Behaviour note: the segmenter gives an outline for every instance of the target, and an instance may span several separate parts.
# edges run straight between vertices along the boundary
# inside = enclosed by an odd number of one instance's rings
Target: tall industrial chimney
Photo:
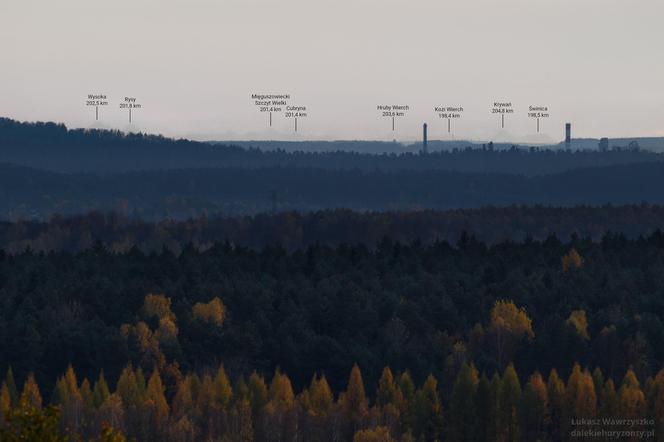
[[[428,128],[427,123],[424,123],[423,126],[423,153],[428,153],[428,145],[427,126]]]
[[[565,141],[566,147],[568,147],[569,148],[571,144],[571,123],[566,123],[565,128]]]

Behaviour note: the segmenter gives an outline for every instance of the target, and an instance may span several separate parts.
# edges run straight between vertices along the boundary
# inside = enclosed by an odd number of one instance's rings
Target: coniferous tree
[[[456,441],[471,442],[477,439],[477,421],[478,417],[476,405],[476,394],[479,381],[477,371],[473,365],[469,365],[464,363],[461,367],[453,387],[450,402],[449,414],[447,420],[449,429],[450,440]]]
[[[491,401],[491,384],[485,373],[483,373],[478,382],[475,400],[475,406],[477,418],[476,431],[476,438],[478,442],[488,442],[490,424],[491,418],[491,410],[492,406]]]
[[[630,368],[625,375],[621,386],[618,392],[619,402],[619,413],[622,418],[629,419],[636,419],[641,418],[646,415],[647,407],[645,396],[640,387],[640,384],[633,370]]]
[[[349,426],[350,435],[352,435],[362,426],[364,421],[368,414],[368,401],[365,392],[364,384],[359,367],[355,364],[352,368],[350,374],[346,390],[340,395],[339,400],[340,405]]]
[[[263,378],[254,371],[250,376],[248,384],[249,400],[251,404],[254,420],[262,412],[263,408],[268,402],[268,391],[267,386]]]
[[[150,440],[160,441],[164,439],[167,433],[167,424],[169,416],[169,407],[166,399],[164,395],[165,390],[158,371],[154,370],[148,382],[142,409],[146,419],[147,423],[148,432]]]
[[[6,382],[3,381],[0,387],[0,426],[1,428],[4,421],[4,419],[8,414],[12,408],[11,399],[8,388]]]
[[[79,389],[76,375],[72,365],[70,363],[62,379],[62,387],[64,392],[64,396],[62,404],[62,418],[65,428],[74,434],[78,434],[81,428],[83,421],[83,411],[84,407],[82,395]]]
[[[437,380],[431,375],[429,375],[422,386],[416,393],[414,400],[414,430],[413,432],[416,437],[422,437],[428,441],[435,441],[440,439],[443,429],[443,422],[442,407],[438,392]]]
[[[221,365],[218,370],[214,380],[215,397],[220,407],[225,410],[228,410],[230,406],[233,399],[233,392],[231,384],[228,378],[224,369],[223,365]]]
[[[550,411],[550,418],[549,433],[553,442],[559,442],[563,440],[564,431],[567,427],[564,420],[567,413],[566,402],[566,388],[564,383],[555,369],[552,369],[549,375],[547,385],[547,390],[549,399]]]
[[[609,419],[617,417],[619,412],[619,402],[617,393],[612,379],[608,379],[604,384],[601,389],[599,404],[600,404],[598,416],[600,417]]]
[[[519,440],[519,406],[521,398],[521,389],[519,380],[513,365],[509,364],[503,375],[499,397],[500,417],[498,439],[509,442],[515,442]]]
[[[39,388],[36,382],[33,374],[29,374],[24,383],[22,391],[19,400],[19,407],[24,409],[29,408],[40,410],[42,406],[42,398],[40,393]]]
[[[524,390],[521,401],[520,424],[521,437],[523,441],[542,441],[546,439],[549,420],[549,401],[547,387],[541,375],[536,371],[529,379]]]
[[[12,369],[10,365],[7,371],[5,382],[7,386],[11,401],[12,406],[18,406],[19,394]]]
[[[498,372],[495,372],[492,378],[489,391],[489,400],[490,404],[489,413],[489,423],[487,433],[487,439],[490,441],[499,441],[503,437],[502,422],[501,394],[502,388],[502,380]]]
[[[656,435],[660,435],[664,434],[664,368],[658,372],[653,381],[653,385],[648,400],[650,410],[649,411],[649,415],[655,422],[655,429]]]
[[[385,367],[380,377],[376,395],[376,407],[379,414],[380,424],[390,429],[390,432],[395,433],[399,430],[400,415],[403,407],[403,396],[399,387],[395,380],[392,372],[389,367]]]
[[[402,407],[400,411],[401,421],[401,428],[404,433],[412,432],[414,423],[414,410],[415,386],[409,371],[404,371],[399,378],[399,386],[403,399]]]
[[[109,387],[105,379],[103,369],[99,373],[99,379],[95,382],[93,390],[93,401],[96,408],[99,408],[110,395]]]

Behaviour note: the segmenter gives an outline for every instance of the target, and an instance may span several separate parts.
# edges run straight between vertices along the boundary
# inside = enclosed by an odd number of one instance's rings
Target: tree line
[[[344,390],[333,392],[324,375],[314,374],[307,386],[297,393],[287,374],[277,369],[269,380],[257,372],[231,380],[222,365],[216,369],[200,373],[178,374],[171,385],[167,384],[158,370],[147,373],[128,364],[111,389],[102,369],[94,381],[78,378],[72,365],[58,379],[49,401],[44,400],[34,376],[28,375],[20,391],[10,368],[0,388],[0,438],[8,442],[23,440],[60,441],[65,439],[116,442],[127,440],[152,441],[329,441],[376,442],[419,441],[498,441],[661,440],[664,429],[664,369],[641,384],[630,368],[617,385],[597,368],[591,372],[575,364],[566,382],[554,368],[545,376],[537,371],[520,379],[513,364],[490,376],[479,372],[472,363],[463,363],[456,374],[449,396],[444,396],[437,379],[431,374],[418,386],[407,371],[396,374],[388,367],[384,368],[375,389],[367,389],[359,366],[353,365]]]
[[[100,175],[55,173],[0,163],[0,217],[4,219],[46,219],[54,214],[74,215],[93,210],[105,211],[116,210],[144,219],[184,219],[209,214],[245,215],[277,210],[310,211],[325,209],[346,208],[361,211],[375,211],[477,208],[486,206],[535,205],[553,206],[602,205],[608,204],[623,205],[646,203],[664,204],[664,197],[660,191],[664,183],[664,162],[647,162],[612,166],[576,169],[556,174],[536,176],[461,172],[442,170],[405,170],[393,171],[331,170],[291,166],[255,168],[213,168],[141,171]]]
[[[521,242],[528,238],[542,241],[551,235],[566,240],[573,236],[600,241],[604,235],[617,232],[629,239],[650,235],[664,226],[664,205],[640,205],[555,207],[530,206],[488,207],[472,209],[372,212],[358,212],[345,209],[326,210],[311,212],[278,211],[246,216],[232,216],[212,215],[179,220],[170,219],[147,221],[122,212],[94,212],[66,217],[56,214],[46,221],[22,220],[11,222],[0,222],[0,248],[11,254],[22,252],[27,249],[44,252],[57,251],[80,252],[90,248],[98,241],[113,252],[124,253],[135,247],[145,253],[159,252],[166,248],[177,256],[189,244],[202,252],[218,241],[226,241],[259,250],[269,245],[279,244],[290,252],[315,245],[364,244],[371,248],[387,237],[402,243],[411,243],[419,239],[424,245],[444,240],[455,245],[465,232],[472,232],[475,238],[490,245],[505,241]]]

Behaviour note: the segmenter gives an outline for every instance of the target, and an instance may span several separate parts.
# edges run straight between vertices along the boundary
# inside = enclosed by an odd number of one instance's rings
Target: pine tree
[[[549,433],[554,442],[560,442],[563,438],[564,432],[567,427],[564,421],[564,417],[566,413],[566,389],[556,370],[552,368],[548,380],[547,387],[550,409],[550,420]]]
[[[341,404],[344,410],[350,418],[350,419],[358,422],[366,416],[368,412],[368,401],[366,397],[364,385],[361,373],[359,368],[356,363],[351,370],[347,387],[340,397]]]
[[[437,388],[437,380],[431,375],[429,375],[421,388],[417,392],[414,399],[414,434],[418,437],[422,437],[428,441],[440,440],[443,424],[442,407]]]
[[[577,417],[592,418],[596,417],[597,409],[597,397],[592,377],[588,370],[585,370],[578,388],[575,409]]]
[[[290,380],[286,375],[282,373],[277,369],[270,384],[269,395],[270,400],[265,408],[265,426],[264,433],[269,435],[270,431],[277,441],[287,441],[291,440],[295,437],[297,429],[297,424],[296,420],[294,394]]]
[[[2,427],[5,416],[9,413],[12,408],[11,399],[7,385],[5,381],[3,381],[0,390],[0,427]]]
[[[541,375],[536,371],[529,379],[522,396],[520,418],[521,434],[524,441],[528,441],[545,440],[549,417],[549,404],[547,388]]]
[[[228,378],[224,369],[223,365],[221,365],[218,370],[216,375],[214,381],[215,398],[218,403],[220,408],[227,410],[230,408],[231,403],[233,399],[233,392],[231,384]]]
[[[69,365],[62,380],[65,396],[62,405],[62,420],[68,432],[75,434],[79,433],[82,425],[83,417],[83,400],[79,390],[77,378],[73,367]]]
[[[399,429],[399,425],[404,399],[399,387],[394,378],[392,371],[389,367],[385,367],[381,375],[376,393],[376,399],[375,414],[377,414],[380,425],[388,427],[391,431],[396,433]]]
[[[144,402],[144,411],[147,412],[149,433],[153,436],[153,440],[159,441],[164,439],[166,434],[165,432],[169,416],[169,407],[164,394],[164,387],[162,383],[161,378],[157,370],[154,370],[148,381]]]
[[[23,389],[20,396],[19,401],[19,407],[25,409],[31,409],[29,408],[40,410],[42,406],[42,398],[40,393],[39,388],[36,382],[33,374],[29,374],[24,383]]]
[[[618,417],[619,409],[619,402],[617,393],[612,379],[608,379],[601,388],[599,416],[602,418],[613,418]]]
[[[392,405],[398,409],[400,408],[403,397],[399,388],[394,379],[393,373],[389,367],[385,367],[381,375],[376,395],[376,405],[382,408],[389,404]]]
[[[510,442],[519,440],[519,424],[518,419],[519,407],[521,396],[521,389],[519,380],[513,365],[511,363],[505,370],[502,380],[499,398],[500,413],[499,436],[501,440]]]
[[[12,368],[10,366],[7,371],[5,382],[7,386],[11,401],[11,405],[14,407],[18,406],[19,395]]]
[[[626,373],[618,393],[619,399],[619,413],[622,418],[631,419],[635,419],[644,417],[647,409],[647,405],[645,400],[645,396],[640,388],[639,382],[633,370],[630,368]]]
[[[413,421],[414,417],[414,411],[413,409],[415,393],[415,385],[408,371],[404,371],[399,378],[399,388],[403,398],[402,407],[400,411],[400,420],[402,431],[405,433],[412,432],[414,423]]]
[[[310,384],[309,388],[302,393],[300,400],[305,410],[312,415],[317,416],[324,416],[328,414],[333,404],[333,395],[325,377],[323,375],[320,379],[315,375],[314,375]]]
[[[139,411],[143,404],[142,370],[134,371],[130,363],[123,370],[117,383],[116,394],[121,400],[123,408],[122,416],[124,417],[125,428],[129,439],[135,438],[139,439],[145,431]],[[113,395],[111,395],[104,403],[108,403],[107,412],[112,414],[114,419],[118,415],[115,399],[109,401]],[[139,380],[137,373],[141,375]]]
[[[176,392],[172,402],[172,415],[174,420],[178,420],[188,415],[192,415],[194,402],[191,387],[191,376],[187,376],[179,382],[176,388]]]
[[[109,395],[99,408],[97,415],[100,422],[104,422],[113,428],[124,433],[126,433],[128,429],[125,420],[125,413],[122,400],[119,394],[114,393]]]
[[[142,401],[142,389],[139,387],[136,375],[131,365],[127,365],[123,370],[117,383],[116,391],[122,401],[125,411],[129,410],[132,407],[137,407]]]
[[[91,437],[94,424],[95,410],[93,393],[88,380],[84,378],[79,389],[82,400],[82,415],[81,430],[82,434],[89,438]]]
[[[60,377],[56,382],[53,392],[51,396],[51,405],[60,406],[64,405],[67,401],[67,389],[65,383],[64,377]]]
[[[98,380],[95,383],[93,390],[93,401],[96,408],[100,407],[110,395],[109,387],[105,379],[103,369],[100,372]]]
[[[199,392],[196,401],[196,420],[201,430],[202,436],[207,439],[213,439],[217,436],[216,433],[215,417],[216,411],[216,405],[213,380],[210,375],[205,374],[202,379]]]
[[[477,426],[476,393],[479,381],[477,371],[473,366],[464,363],[461,367],[453,387],[451,396],[449,413],[450,437],[453,441],[472,441],[476,440]]]
[[[664,368],[657,373],[654,379],[652,389],[649,400],[650,406],[650,415],[655,421],[655,433],[660,439],[664,432]]]
[[[596,367],[593,371],[592,375],[594,387],[595,387],[595,391],[599,393],[602,389],[605,383],[604,375],[599,367]]]
[[[257,416],[258,416],[268,401],[268,391],[267,386],[263,378],[254,371],[250,376],[248,385],[249,395],[249,399],[252,409],[252,414],[255,422]]]
[[[491,384],[486,375],[483,373],[478,382],[476,393],[475,404],[477,416],[476,435],[478,442],[488,442],[491,411]]]
[[[254,438],[254,432],[252,420],[252,414],[251,405],[247,399],[242,399],[236,403],[235,411],[237,418],[237,429],[235,433],[238,435],[237,440],[240,442],[253,442]]]
[[[487,433],[487,439],[490,441],[499,441],[503,434],[501,426],[502,419],[501,418],[501,405],[500,403],[502,387],[502,380],[498,372],[495,372],[490,385],[489,396],[490,407],[489,410],[489,423]]]
[[[291,408],[294,404],[294,394],[290,380],[285,374],[281,373],[279,369],[277,369],[270,385],[269,393],[270,403],[277,407]]]

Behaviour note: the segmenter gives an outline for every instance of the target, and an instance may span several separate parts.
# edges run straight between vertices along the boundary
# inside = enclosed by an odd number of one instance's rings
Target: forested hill
[[[258,150],[244,142],[242,147],[172,139],[144,134],[126,134],[118,131],[100,130],[67,129],[64,125],[52,123],[23,123],[3,118],[0,121],[0,161],[40,169],[71,173],[117,173],[131,171],[194,168],[258,168],[282,166],[307,167],[322,169],[358,169],[366,171],[435,170],[533,175],[557,173],[582,167],[593,167],[663,160],[662,154],[636,149],[617,149],[606,152],[588,151],[544,150],[533,148],[499,148],[490,144],[422,155],[413,148],[411,153],[377,155],[351,152],[353,142],[344,142],[339,151],[329,152],[306,152],[307,143],[300,143],[302,151],[287,152],[283,150]],[[367,142],[357,142],[357,150],[363,150]]]
[[[425,245],[441,240],[456,244],[463,238],[465,232],[472,232],[477,239],[491,245],[505,241],[544,240],[553,234],[565,240],[574,236],[598,241],[613,231],[633,240],[664,229],[664,206],[643,205],[559,208],[536,206],[489,207],[480,209],[436,211],[354,212],[347,209],[340,209],[303,213],[290,211],[233,217],[229,216],[199,217],[181,221],[167,220],[148,222],[114,212],[106,213],[96,212],[70,217],[54,216],[47,222],[32,221],[0,222],[0,248],[11,254],[20,253],[28,249],[37,252],[65,251],[80,252],[100,243],[113,252],[126,252],[134,248],[145,253],[160,252],[165,248],[178,256],[189,244],[202,252],[218,241],[238,244],[257,250],[272,244],[279,244],[289,251],[301,250],[314,245],[338,246],[342,244],[364,244],[371,249],[385,237],[408,244],[418,241]]]
[[[206,214],[252,214],[272,210],[296,210],[305,211],[336,208],[383,211],[388,210],[472,208],[487,206],[532,205],[563,206],[617,204],[664,203],[664,163],[658,162],[571,170],[559,174],[534,177],[515,175],[467,173],[439,171],[366,172],[355,170],[328,170],[292,167],[276,167],[254,170],[238,168],[228,169],[186,169],[162,171],[148,171],[101,175],[52,173],[8,165],[0,165],[0,219],[45,218],[54,214],[74,214],[94,210],[106,211],[114,209],[147,219],[186,218]]]

